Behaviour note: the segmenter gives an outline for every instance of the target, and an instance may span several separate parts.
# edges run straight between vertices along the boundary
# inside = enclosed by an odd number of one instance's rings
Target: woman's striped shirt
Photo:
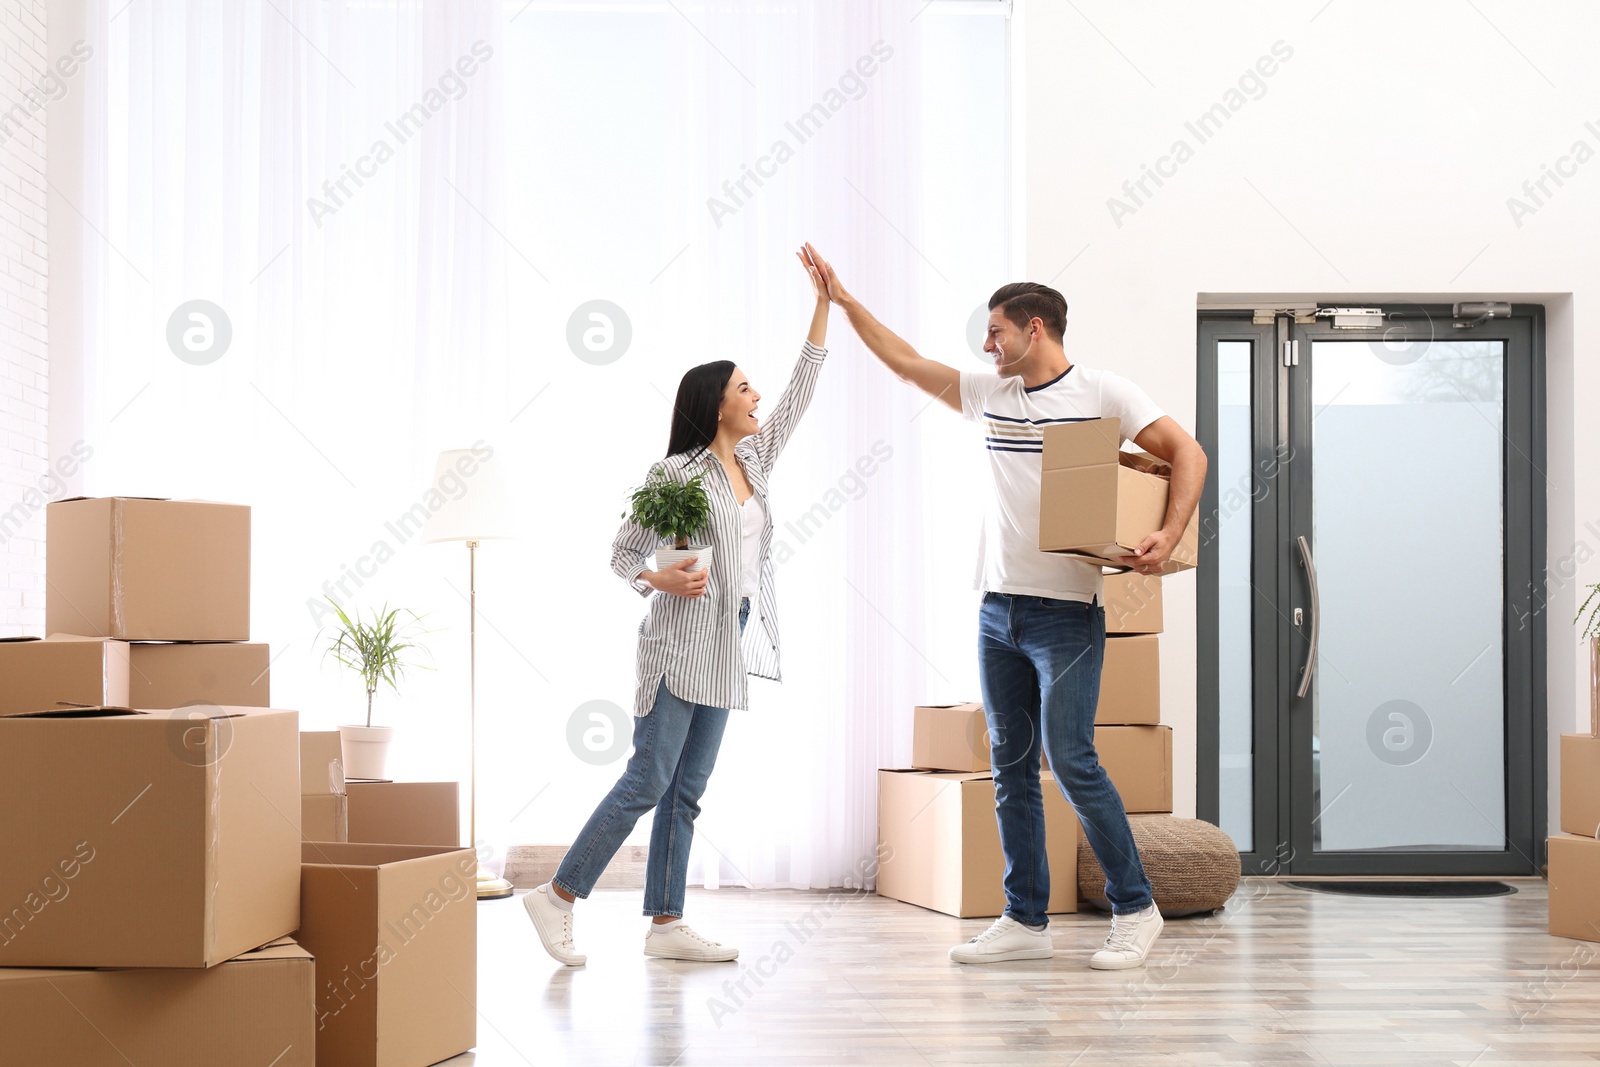
[[[625,519],[613,544],[612,569],[650,602],[638,632],[636,716],[649,714],[662,678],[673,695],[690,702],[731,709],[748,707],[747,673],[779,681],[779,638],[771,556],[773,510],[768,497],[768,476],[810,402],[827,350],[807,342],[783,393],[757,433],[739,442],[734,451],[766,515],[760,541],[759,625],[747,626],[741,641],[739,619],[742,520],[740,507],[723,464],[710,452],[675,454],[651,466],[651,473],[662,472],[682,483],[701,473],[712,513],[703,539],[714,549],[704,595],[695,599],[657,592],[639,579],[661,539],[629,519]]]

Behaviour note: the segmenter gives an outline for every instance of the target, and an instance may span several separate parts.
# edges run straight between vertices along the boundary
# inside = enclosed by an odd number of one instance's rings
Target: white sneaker
[[[547,882],[525,894],[523,904],[546,951],[559,962],[571,967],[586,965],[586,956],[576,952],[573,937],[573,912],[559,906],[551,897],[551,888]]]
[[[949,958],[956,963],[979,964],[1019,960],[1051,959],[1054,953],[1053,944],[1047,928],[1035,931],[1007,916],[1001,916],[985,931],[963,944],[950,949]]]
[[[1123,915],[1113,915],[1112,928],[1103,948],[1094,953],[1089,964],[1091,968],[1109,970],[1133,968],[1142,965],[1164,926],[1164,921],[1156,905],[1152,903],[1140,912]]]
[[[736,948],[724,946],[699,934],[681,922],[674,925],[652,923],[646,937],[644,954],[651,957],[699,962],[729,962],[737,959],[740,951]]]

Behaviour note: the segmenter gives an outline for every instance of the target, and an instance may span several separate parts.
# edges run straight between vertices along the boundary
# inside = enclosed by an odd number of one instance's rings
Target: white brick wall
[[[46,291],[46,187],[45,174],[46,114],[38,88],[48,66],[44,0],[8,0],[0,6],[0,636],[42,633],[44,621],[44,515],[41,482],[47,471],[47,411],[48,389]]]

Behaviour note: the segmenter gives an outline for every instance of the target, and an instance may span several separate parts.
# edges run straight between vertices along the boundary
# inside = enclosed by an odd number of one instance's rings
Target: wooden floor
[[[1546,888],[1539,880],[1516,880],[1513,896],[1451,901],[1352,898],[1312,893],[1267,880],[1249,880],[1221,914],[1169,922],[1146,970],[1096,973],[1085,962],[1107,930],[1107,917],[1086,912],[1052,921],[1057,956],[1049,961],[962,967],[946,960],[947,947],[985,928],[987,921],[955,919],[870,895],[690,890],[686,918],[701,932],[743,950],[737,964],[691,964],[645,959],[638,892],[603,891],[578,906],[576,934],[590,964],[581,970],[557,966],[540,948],[518,899],[480,904],[479,1049],[449,1062],[452,1067],[534,1065],[996,1064],[1017,1065],[1201,1064],[1588,1065],[1600,1064],[1600,945],[1551,937],[1545,932]]]

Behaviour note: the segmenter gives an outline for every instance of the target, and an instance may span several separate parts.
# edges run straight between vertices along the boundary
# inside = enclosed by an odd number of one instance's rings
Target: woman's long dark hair
[[[705,449],[715,438],[718,425],[718,414],[725,390],[736,365],[731,361],[719,360],[697,366],[686,372],[681,380],[674,406],[667,456]]]

